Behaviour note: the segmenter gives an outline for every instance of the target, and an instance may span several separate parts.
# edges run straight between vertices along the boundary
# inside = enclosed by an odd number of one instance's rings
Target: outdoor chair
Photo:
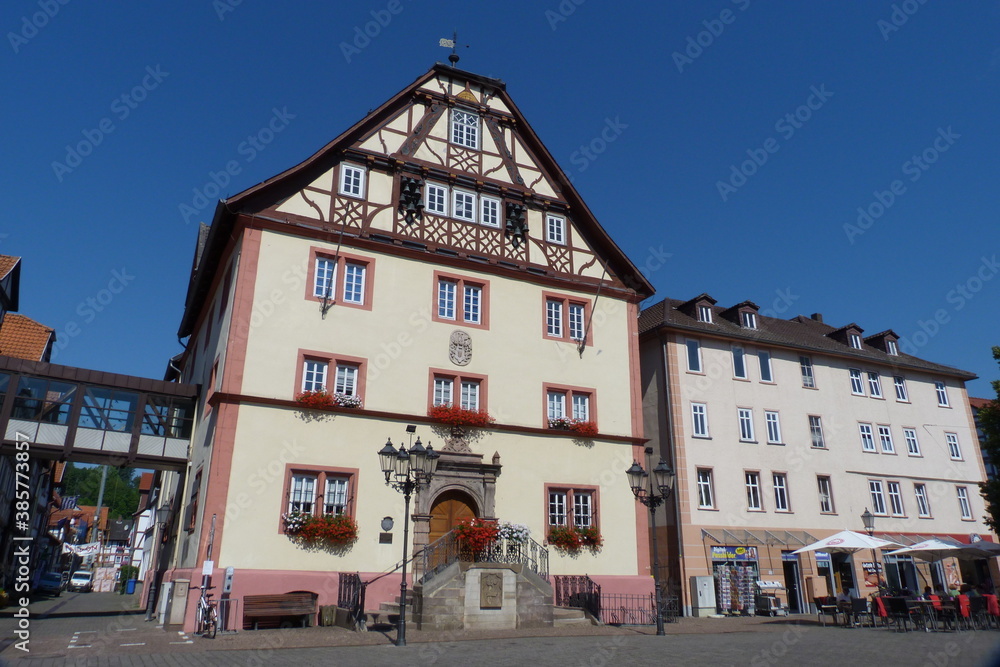
[[[1000,604],[996,595],[988,594],[983,596],[987,602],[987,619],[992,627],[996,627],[1000,628]]]
[[[984,597],[978,596],[969,598],[969,605],[970,619],[975,629],[985,629],[989,624],[989,620],[987,612],[987,601]]]
[[[888,627],[890,623],[890,618],[887,607],[882,597],[875,597],[872,601],[872,608],[873,614],[876,620],[880,620],[885,627]]]
[[[949,601],[942,601],[940,597],[936,595],[931,595],[930,598],[933,603],[934,611],[938,619],[942,624],[945,629],[949,629],[954,628],[957,622],[956,610],[953,604]]]
[[[873,612],[869,606],[867,599],[863,598],[851,598],[851,624],[856,627],[860,627],[863,625],[861,621],[863,618],[867,617],[871,626],[875,627],[875,618]]]
[[[972,629],[969,597],[966,595],[960,595],[955,598],[957,601],[957,627],[960,629]]]
[[[817,610],[819,624],[825,627],[827,616],[832,617],[833,624],[837,625],[840,612],[835,598],[829,597],[817,597],[813,599]]]
[[[896,631],[909,631],[908,625],[911,620],[909,607],[908,607],[904,598],[895,597],[881,598],[886,603],[889,616],[890,619],[895,626]]]
[[[926,633],[930,631],[930,627],[928,615],[931,613],[921,602],[909,599],[902,599],[908,611],[909,620],[913,623],[915,628],[923,629]]]

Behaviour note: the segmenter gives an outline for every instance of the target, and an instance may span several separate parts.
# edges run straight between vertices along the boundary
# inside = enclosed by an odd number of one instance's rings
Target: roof
[[[859,349],[852,348],[830,337],[830,333],[842,330],[846,327],[834,327],[802,315],[787,320],[758,315],[757,329],[746,329],[724,318],[714,316],[711,323],[699,322],[696,318],[679,311],[678,307],[689,302],[675,299],[665,299],[641,311],[639,319],[639,332],[641,337],[652,336],[660,327],[696,332],[752,342],[792,348],[812,352],[828,354],[848,359],[853,358],[903,368],[913,369],[955,377],[967,381],[977,377],[974,373],[921,359],[907,354],[890,355],[866,343]],[[713,314],[717,315],[729,308],[712,306]]]
[[[13,270],[20,260],[22,258],[12,256],[0,255],[0,279],[4,278]]]
[[[59,520],[66,518],[76,518],[86,520],[89,529],[96,511],[96,506],[81,506],[73,509],[61,510],[57,510],[51,513],[49,517],[48,524],[50,527],[58,524]],[[101,519],[101,523],[100,530],[104,530],[107,525],[109,508],[106,506],[102,506],[100,515]]]
[[[650,282],[608,235],[551,154],[538,137],[506,91],[506,84],[501,80],[461,70],[449,65],[437,63],[413,82],[301,163],[217,204],[210,231],[206,238],[200,233],[198,254],[185,301],[185,309],[178,332],[180,338],[191,335],[204,302],[208,298],[216,268],[221,260],[236,220],[240,214],[252,215],[298,192],[328,170],[337,161],[341,151],[349,147],[367,132],[388,120],[393,112],[408,104],[414,92],[429,80],[441,74],[465,79],[491,89],[503,102],[516,120],[519,134],[532,150],[539,163],[556,182],[563,197],[574,214],[574,224],[612,274],[617,276],[627,288],[642,298],[650,297],[655,291]]]
[[[21,264],[21,258],[12,256],[0,255],[0,310],[15,311],[19,310],[19,291]]]
[[[15,313],[8,313],[0,326],[0,355],[33,361],[45,361],[46,353],[51,342],[55,340],[54,330],[39,323],[23,315]]]
[[[993,403],[993,399],[974,397],[969,396],[969,401],[973,409],[978,410],[983,408],[992,403]]]

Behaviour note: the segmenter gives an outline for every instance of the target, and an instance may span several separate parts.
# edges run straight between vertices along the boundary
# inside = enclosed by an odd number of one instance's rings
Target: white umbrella
[[[934,538],[903,548],[890,552],[889,555],[907,555],[931,562],[951,557],[967,560],[983,557],[963,548],[968,545],[947,542]]]
[[[961,545],[961,551],[967,554],[967,558],[972,559],[988,558],[1000,556],[1000,544],[981,540],[973,543]]]
[[[873,537],[863,534],[845,530],[799,549],[792,553],[797,554],[810,551],[822,551],[830,553],[852,553],[866,549],[880,549],[884,547],[899,547],[898,543]]]

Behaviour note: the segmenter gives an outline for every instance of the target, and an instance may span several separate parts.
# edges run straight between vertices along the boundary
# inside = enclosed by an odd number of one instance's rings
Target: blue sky
[[[722,305],[752,299],[774,316],[820,313],[835,327],[856,321],[869,335],[892,327],[916,355],[976,372],[972,394],[989,395],[988,381],[1000,375],[989,349],[996,344],[1000,293],[999,210],[1000,2],[763,2],[755,0],[655,3],[577,0],[494,3],[393,1],[338,3],[266,3],[261,0],[133,3],[68,0],[9,0],[0,11],[0,83],[6,92],[0,145],[5,161],[6,224],[0,225],[0,253],[23,256],[21,312],[58,330],[57,363],[161,378],[168,358],[182,349],[176,339],[199,219],[209,220],[213,209],[199,198],[231,160],[240,168],[221,193],[230,196],[299,162],[449,54],[436,43],[458,28],[463,69],[503,79],[519,107],[613,237],[657,287],[657,298],[711,293]],[[269,142],[249,142],[278,115]]]

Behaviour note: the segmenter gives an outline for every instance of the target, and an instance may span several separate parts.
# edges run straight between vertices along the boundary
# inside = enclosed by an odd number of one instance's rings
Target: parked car
[[[92,574],[87,571],[75,571],[70,578],[67,590],[74,591],[88,592],[92,590]]]
[[[61,595],[62,585],[62,578],[59,572],[47,572],[41,575],[36,592],[57,596]]]

